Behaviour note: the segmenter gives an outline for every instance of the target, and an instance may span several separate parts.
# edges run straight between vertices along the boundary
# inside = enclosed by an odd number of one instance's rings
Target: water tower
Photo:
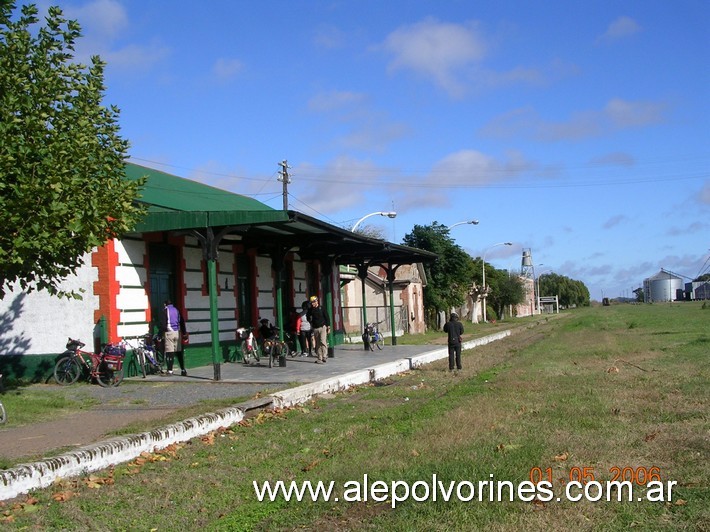
[[[534,280],[535,278],[534,267],[531,250],[530,248],[523,248],[522,252],[521,271],[521,277]]]

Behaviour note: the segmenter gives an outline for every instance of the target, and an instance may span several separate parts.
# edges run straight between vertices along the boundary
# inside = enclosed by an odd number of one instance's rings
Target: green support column
[[[200,242],[203,253],[203,259],[206,263],[207,267],[207,279],[209,294],[210,318],[211,346],[211,351],[214,373],[214,380],[217,381],[221,380],[221,371],[219,359],[220,355],[219,326],[217,287],[217,260],[218,256],[217,249],[219,242],[224,235],[224,231],[215,236],[212,227],[207,226],[204,230],[204,233],[198,230],[194,230],[191,234]]]
[[[394,297],[394,291],[393,287],[395,276],[396,271],[399,266],[391,267],[393,266],[389,265],[387,271],[387,277],[389,286],[390,302],[390,316],[392,343],[393,346],[397,345],[397,341],[395,327]]]
[[[328,343],[328,358],[334,358],[334,326],[333,311],[332,276],[333,270],[332,259],[328,258],[326,263],[323,263],[323,274],[326,278],[325,301],[325,310],[331,324],[327,339]]]
[[[217,381],[221,380],[221,369],[219,359],[220,354],[219,351],[220,346],[219,335],[218,301],[217,296],[217,281],[216,260],[212,258],[207,260],[208,274],[208,284],[210,307],[211,343],[212,359],[214,370],[214,380]]]
[[[364,265],[358,265],[358,276],[361,280],[362,294],[362,330],[364,334],[367,323],[367,313],[366,290],[366,277],[367,279],[368,266],[363,264]],[[369,345],[365,340],[363,343],[365,350],[369,350]]]
[[[272,255],[272,268],[275,273],[276,295],[275,324],[279,329],[279,339],[283,341],[286,324],[282,323],[283,317],[283,297],[282,282],[284,266],[283,255],[283,251],[279,251],[279,256]]]

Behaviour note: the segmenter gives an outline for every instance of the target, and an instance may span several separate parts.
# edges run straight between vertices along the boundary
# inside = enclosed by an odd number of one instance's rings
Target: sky
[[[130,142],[130,161],[255,198],[279,210],[283,204],[280,162],[288,161],[288,207],[347,229],[370,213],[396,211],[396,219],[372,215],[361,223],[380,229],[385,239],[398,243],[417,225],[452,225],[475,219],[479,224],[459,224],[449,230],[456,245],[501,269],[520,270],[523,250],[531,252],[536,275],[552,272],[585,282],[593,299],[627,296],[662,268],[691,278],[708,271],[710,244],[710,3],[705,0],[584,1],[362,0],[209,0],[202,2],[175,0],[56,0],[68,17],[79,21],[84,35],[77,44],[78,61],[98,54],[106,63],[104,104],[119,107],[121,135]]]

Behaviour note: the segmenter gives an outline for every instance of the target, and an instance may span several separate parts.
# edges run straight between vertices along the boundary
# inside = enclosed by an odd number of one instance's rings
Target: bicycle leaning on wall
[[[138,343],[134,346],[130,339],[126,339],[126,344],[133,350],[135,362],[144,379],[149,374],[160,374],[164,373],[160,359],[157,347],[159,343],[160,339],[159,335],[147,334],[136,339]]]
[[[105,345],[100,354],[82,350],[85,344],[79,340],[69,338],[66,345],[67,350],[62,358],[56,364],[54,370],[54,378],[59,385],[67,385],[75,383],[80,377],[84,376],[89,380],[95,380],[103,387],[116,387],[123,381],[123,363],[126,351],[124,343]]]

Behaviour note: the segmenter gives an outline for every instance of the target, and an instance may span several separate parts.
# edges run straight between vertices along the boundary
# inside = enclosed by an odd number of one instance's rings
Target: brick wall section
[[[116,298],[120,288],[116,275],[116,268],[118,264],[118,255],[115,250],[114,240],[112,239],[92,253],[92,265],[98,269],[98,280],[93,283],[93,292],[99,301],[99,308],[94,311],[94,323],[98,323],[103,315],[106,321],[109,342],[118,341],[118,325],[120,314],[116,304]]]

